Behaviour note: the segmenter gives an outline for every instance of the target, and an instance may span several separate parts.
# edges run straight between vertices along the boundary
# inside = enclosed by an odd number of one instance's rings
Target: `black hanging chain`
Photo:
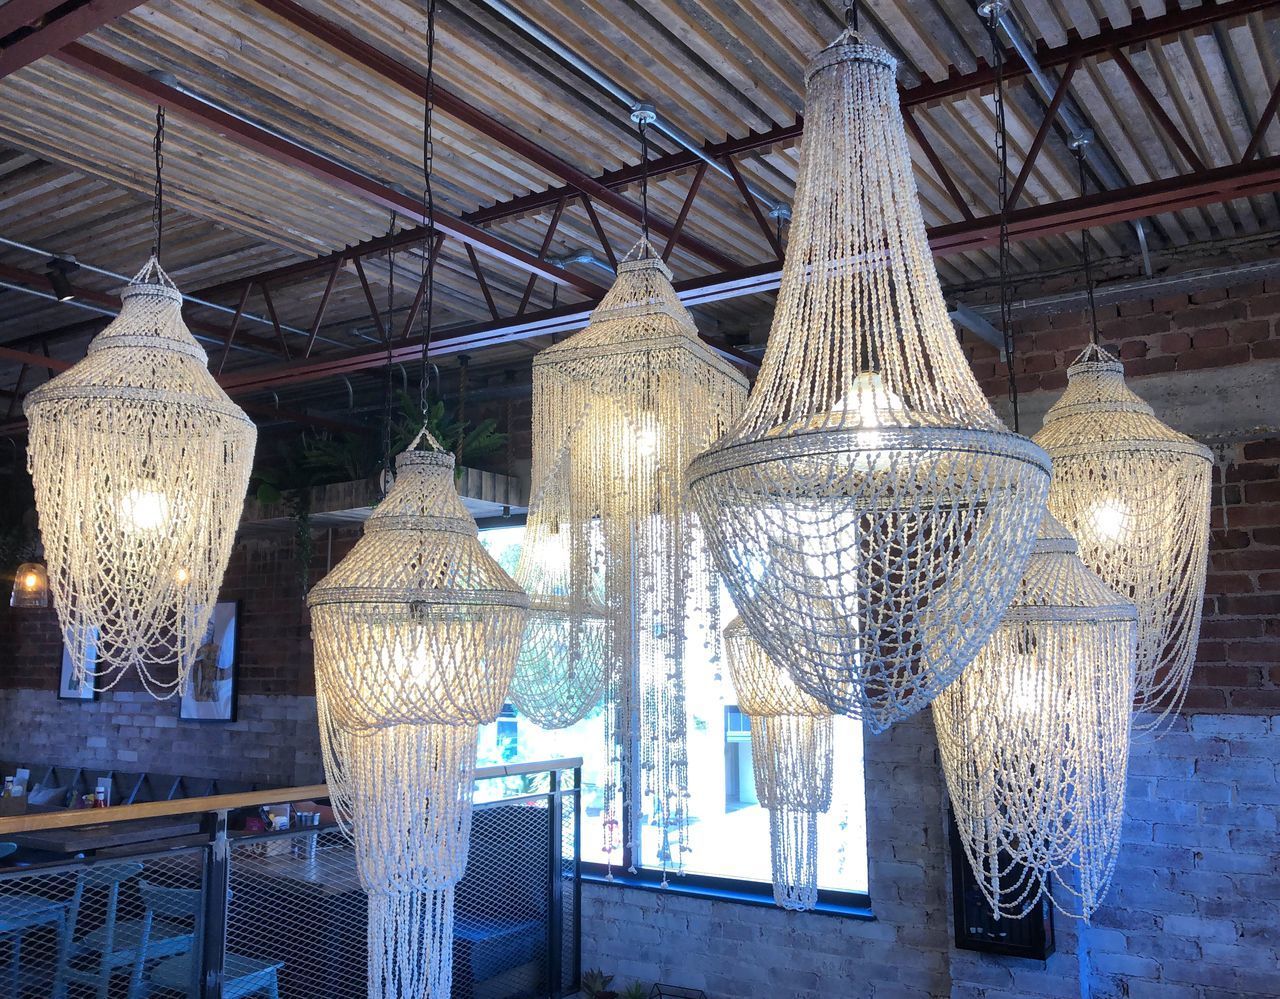
[[[642,115],[638,121],[638,127],[640,143],[642,176],[641,184],[642,218],[642,239],[647,246],[650,240],[649,181],[649,167],[648,118]]]
[[[396,271],[394,247],[388,249],[388,272],[386,334],[387,356],[383,419],[383,450],[384,468],[389,479],[394,470],[393,435],[392,429],[394,384],[393,379],[393,355],[391,343],[391,333],[394,314]],[[388,236],[393,236],[398,222],[398,213],[393,210],[390,216],[388,231]]]
[[[1082,252],[1086,290],[1090,316],[1091,340],[1094,345],[1099,344],[1099,331],[1095,295],[1092,259],[1088,229],[1084,227],[1081,231]],[[1078,138],[1073,142],[1078,168],[1081,199],[1087,195],[1086,149],[1088,144],[1088,138]]]
[[[153,239],[150,255],[158,260],[162,247],[163,211],[163,145],[165,125],[165,109],[158,105],[156,113],[156,124],[153,145],[155,172],[152,219]]]
[[[434,205],[433,173],[434,165],[433,125],[435,82],[435,47],[437,0],[429,0],[427,7],[426,40],[426,66],[423,123],[423,190],[421,211],[426,229],[423,246],[423,269],[422,278],[425,288],[422,306],[422,348],[420,362],[419,406],[424,425],[429,417],[429,358],[433,333],[433,312],[435,289],[434,262],[437,234],[434,225]]]
[[[1012,315],[1012,291],[1009,280],[1010,262],[1010,246],[1008,226],[1009,173],[1007,135],[1007,117],[1004,88],[1005,52],[999,36],[999,21],[1002,13],[1000,4],[994,3],[988,9],[986,22],[992,49],[992,65],[994,77],[995,146],[998,168],[997,190],[999,207],[999,228],[998,251],[1000,307],[1000,327],[1003,338],[1014,433],[1020,432],[1020,419],[1017,384],[1014,367],[1015,351]]]
[[[859,30],[859,4],[856,0],[845,4],[845,22],[846,30],[856,35]]]

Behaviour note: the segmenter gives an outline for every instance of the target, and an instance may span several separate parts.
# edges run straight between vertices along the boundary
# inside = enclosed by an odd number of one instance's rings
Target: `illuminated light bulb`
[[[164,527],[169,520],[169,503],[167,497],[159,491],[138,489],[131,489],[119,503],[119,515],[122,527],[128,533],[143,533],[154,532]]]
[[[188,569],[184,567],[180,567],[175,574],[175,578],[178,584],[182,585],[187,583],[190,578],[190,573]]]
[[[22,585],[25,590],[32,591],[36,590],[40,584],[40,578],[35,572],[29,572],[22,577]]]
[[[1118,542],[1123,540],[1128,533],[1129,510],[1125,504],[1119,500],[1109,497],[1103,499],[1093,506],[1089,514],[1089,521],[1099,539],[1109,542]]]

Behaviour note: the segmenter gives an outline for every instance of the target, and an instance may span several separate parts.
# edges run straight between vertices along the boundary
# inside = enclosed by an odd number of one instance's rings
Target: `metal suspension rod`
[[[626,106],[633,113],[644,103],[580,56],[505,0],[479,0],[486,6]],[[697,141],[657,112],[651,124],[684,149],[700,159],[729,179],[733,179],[732,172],[722,163],[705,153]],[[791,207],[748,181],[746,187],[750,194],[764,205],[777,218],[789,217]]]

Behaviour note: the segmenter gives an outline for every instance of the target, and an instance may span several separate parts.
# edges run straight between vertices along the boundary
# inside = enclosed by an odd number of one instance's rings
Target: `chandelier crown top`
[[[898,61],[894,56],[882,47],[865,43],[855,30],[846,30],[817,54],[807,68],[805,78],[807,84],[819,71],[847,62],[864,62],[877,64],[884,67],[896,76]]]
[[[1075,448],[1092,445],[1099,438],[1128,448],[1155,446],[1212,461],[1211,452],[1205,445],[1170,427],[1157,417],[1152,407],[1128,387],[1125,380],[1123,363],[1099,346],[1090,344],[1068,368],[1068,387],[1045,415],[1043,428],[1036,436],[1036,441],[1057,458],[1075,455]]]

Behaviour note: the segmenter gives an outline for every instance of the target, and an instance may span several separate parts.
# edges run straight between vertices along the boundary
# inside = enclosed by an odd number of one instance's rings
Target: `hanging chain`
[[[1091,340],[1094,345],[1099,344],[1099,334],[1090,243],[1088,229],[1084,227],[1081,231],[1081,238],[1085,283],[1090,316]],[[1086,150],[1090,140],[1089,136],[1078,136],[1071,142],[1077,161],[1081,199],[1087,195],[1087,176],[1085,158]]]
[[[422,308],[422,349],[420,362],[419,407],[425,427],[429,414],[428,379],[429,357],[433,332],[434,278],[434,253],[437,237],[434,225],[434,206],[433,173],[434,164],[433,125],[435,78],[434,68],[437,0],[429,0],[427,10],[426,40],[427,56],[423,124],[423,182],[422,213],[426,230],[423,248],[423,279],[425,290]]]
[[[165,123],[165,109],[158,105],[156,115],[156,124],[153,145],[155,172],[152,220],[153,237],[151,256],[158,260],[162,246],[163,204],[163,146]]]
[[[1005,51],[999,36],[999,23],[1002,12],[1002,4],[995,3],[984,7],[992,51],[992,65],[994,73],[995,145],[998,168],[997,188],[999,208],[999,236],[998,247],[1000,314],[1000,327],[1003,337],[1013,429],[1015,433],[1020,432],[1020,419],[1017,384],[1014,367],[1015,357],[1012,315],[1012,291],[1009,280],[1010,260],[1010,246],[1008,224],[1008,201],[1009,179],[1007,133],[1007,118],[1004,88]]]
[[[847,31],[855,35],[859,32],[859,4],[856,0],[845,4],[845,26]]]
[[[647,248],[650,238],[649,183],[649,164],[650,154],[647,127],[657,120],[656,112],[652,104],[647,102],[639,102],[633,106],[630,117],[638,128],[641,161],[641,223],[643,243]]]
[[[383,429],[384,468],[386,475],[386,482],[389,483],[394,470],[392,422],[393,414],[393,354],[391,344],[391,333],[394,316],[394,306],[396,267],[394,248],[388,248],[388,259],[387,317],[385,326],[387,350],[386,378],[384,398]],[[394,236],[398,220],[398,214],[394,209],[389,217],[388,236]]]

